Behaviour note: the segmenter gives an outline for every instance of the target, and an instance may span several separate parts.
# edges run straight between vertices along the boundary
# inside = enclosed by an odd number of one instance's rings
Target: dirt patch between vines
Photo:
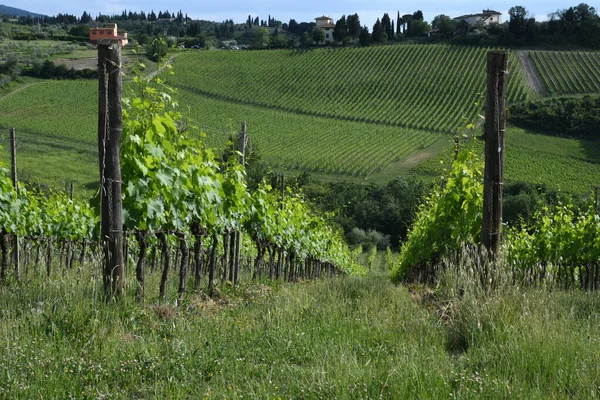
[[[62,58],[58,58],[53,61],[55,65],[65,65],[68,69],[81,70],[88,69],[97,70],[97,58],[88,58],[74,59]]]
[[[539,71],[535,65],[532,59],[528,50],[517,50],[516,53],[520,61],[524,71],[526,79],[531,89],[537,93],[541,95],[545,94],[546,89]]]

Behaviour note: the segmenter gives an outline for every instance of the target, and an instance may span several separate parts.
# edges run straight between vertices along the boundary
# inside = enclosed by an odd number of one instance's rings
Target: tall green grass
[[[102,300],[100,275],[85,268],[54,275],[49,281],[30,272],[21,284],[11,282],[0,287],[0,397],[11,398],[356,398],[600,398],[600,296],[596,294],[515,289],[505,291],[502,295],[446,297],[415,287],[393,286],[381,272],[365,279],[342,278],[290,285],[246,284],[236,289],[223,288],[221,297],[212,301],[190,293],[181,306],[155,303],[152,293],[144,305],[134,305],[132,292],[119,304],[107,304]],[[151,275],[148,288],[159,278]]]

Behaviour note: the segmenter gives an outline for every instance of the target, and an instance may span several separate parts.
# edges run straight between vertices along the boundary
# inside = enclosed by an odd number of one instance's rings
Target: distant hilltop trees
[[[517,5],[510,8],[506,17],[493,10],[484,10],[478,13],[455,16],[439,14],[431,21],[426,21],[421,9],[410,13],[383,13],[372,26],[362,24],[358,13],[342,15],[339,19],[328,17],[331,22],[325,28],[316,26],[316,21],[300,22],[293,18],[284,23],[269,14],[265,20],[255,15],[249,15],[244,22],[236,23],[230,19],[219,22],[191,19],[183,11],[173,12],[167,10],[154,12],[124,10],[119,14],[93,16],[86,11],[79,17],[68,14],[59,14],[55,16],[42,16],[31,14],[18,17],[18,24],[36,26],[38,36],[41,28],[56,24],[71,26],[73,36],[83,37],[85,26],[74,30],[73,25],[97,26],[102,24],[118,22],[120,27],[134,40],[141,44],[149,43],[153,37],[165,36],[188,47],[227,47],[241,45],[257,48],[266,48],[354,45],[368,46],[406,40],[417,41],[452,41],[464,44],[513,46],[511,45],[543,45],[558,46],[569,43],[592,48],[600,48],[600,19],[594,7],[582,3],[550,14],[548,21],[537,21],[524,6]],[[2,19],[14,21],[15,17],[6,15]],[[326,31],[323,39],[320,29]],[[32,36],[22,35],[16,39]],[[7,31],[4,36],[11,36]]]

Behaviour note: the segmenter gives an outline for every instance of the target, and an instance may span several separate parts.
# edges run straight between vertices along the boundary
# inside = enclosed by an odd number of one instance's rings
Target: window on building
[[[330,35],[328,34],[326,34],[326,39],[329,39]]]

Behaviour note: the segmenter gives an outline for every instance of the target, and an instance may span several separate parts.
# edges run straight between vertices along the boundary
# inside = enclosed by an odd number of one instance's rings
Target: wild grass
[[[0,397],[15,398],[380,398],[574,398],[591,399],[600,397],[600,297],[597,293],[553,292],[512,287],[483,296],[471,290],[456,296],[440,287],[437,294],[423,288],[392,285],[382,270],[364,279],[340,278],[286,285],[272,282],[244,283],[238,288],[222,287],[220,298],[212,300],[189,293],[184,304],[156,303],[154,290],[149,290],[145,304],[135,305],[132,286],[121,303],[107,304],[103,301],[97,265],[63,272],[58,266],[49,280],[30,270],[20,284],[12,280],[0,288]],[[158,273],[150,274],[148,285],[154,289]]]

